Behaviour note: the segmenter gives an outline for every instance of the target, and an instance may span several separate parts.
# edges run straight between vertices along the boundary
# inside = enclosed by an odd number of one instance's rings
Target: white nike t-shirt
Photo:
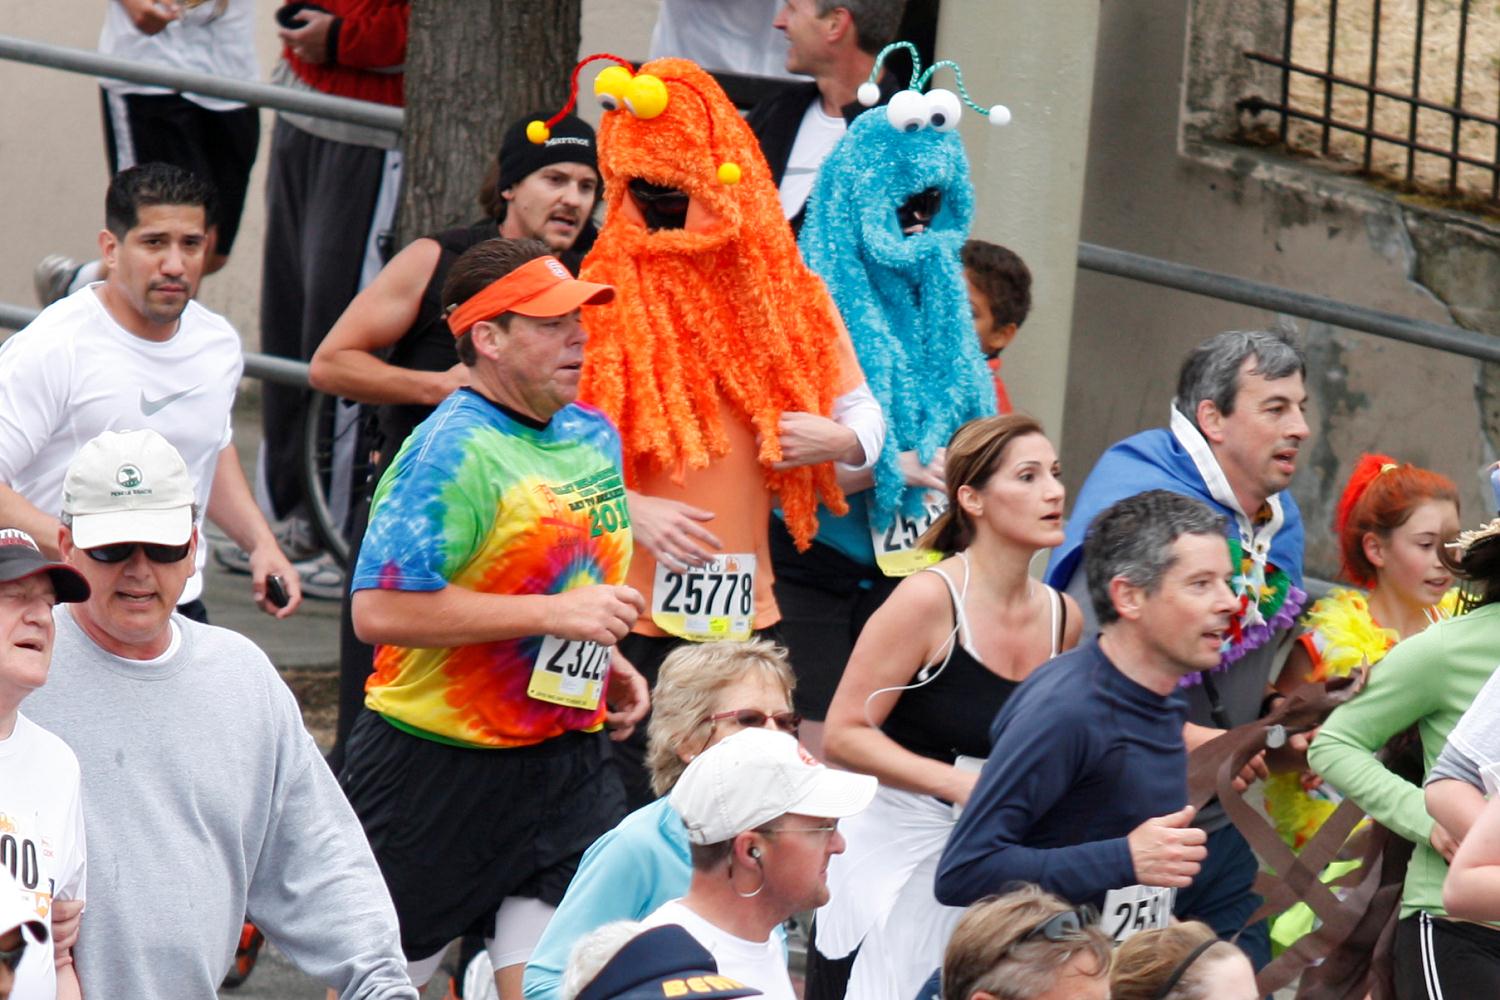
[[[200,524],[207,505],[219,452],[231,442],[230,413],[244,366],[239,337],[226,319],[191,301],[183,313],[175,336],[164,342],[147,341],[130,333],[112,319],[97,295],[97,282],[49,306],[31,324],[0,345],[0,478],[40,510],[55,517],[61,513],[62,488],[67,466],[81,446],[105,430],[154,429],[179,449],[195,482]],[[199,544],[196,570],[178,603],[199,598],[207,544]]]
[[[766,1000],[797,1000],[790,979],[783,945],[777,934],[773,933],[763,942],[750,941],[733,935],[706,920],[677,899],[665,903],[641,922],[645,929],[666,925],[677,925],[682,927],[713,955],[719,973],[762,991]]]
[[[12,874],[20,888],[22,902],[28,913],[50,926],[54,899],[86,899],[86,849],[80,785],[80,766],[74,753],[61,739],[19,714],[11,736],[0,740],[0,863]],[[56,995],[56,977],[51,943],[28,948],[18,968],[12,998],[50,998]]]

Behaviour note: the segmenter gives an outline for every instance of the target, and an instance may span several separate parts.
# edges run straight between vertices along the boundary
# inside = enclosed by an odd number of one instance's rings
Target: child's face
[[[1001,352],[1014,338],[1017,328],[1015,324],[998,325],[995,320],[989,300],[976,286],[969,271],[965,269],[965,279],[972,316],[982,353],[987,357],[993,357]]]

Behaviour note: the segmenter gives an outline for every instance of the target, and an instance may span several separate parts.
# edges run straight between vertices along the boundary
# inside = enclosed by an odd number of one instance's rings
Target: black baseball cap
[[[713,955],[679,925],[665,925],[647,930],[629,941],[578,994],[576,1000],[727,1000],[761,995],[761,991],[719,974]]]
[[[565,162],[580,163],[598,172],[595,130],[587,123],[573,114],[567,115],[551,126],[548,138],[540,144],[531,142],[526,133],[528,124],[533,121],[545,121],[551,116],[544,111],[518,119],[509,126],[503,136],[498,158],[499,162],[498,188],[502,191],[513,186],[534,172],[552,164]]]
[[[90,588],[86,580],[79,572],[68,565],[47,560],[31,536],[24,531],[14,528],[2,528],[0,532],[0,582],[9,582],[22,579],[45,572],[49,575],[58,601],[66,603],[83,602],[90,596]]]

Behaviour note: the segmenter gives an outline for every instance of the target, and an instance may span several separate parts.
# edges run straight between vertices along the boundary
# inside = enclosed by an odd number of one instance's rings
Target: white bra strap
[[[923,571],[934,573],[943,579],[949,591],[954,611],[954,618],[960,644],[976,660],[980,659],[972,646],[969,627],[964,609],[964,602],[971,573],[966,553],[960,552],[957,555],[964,565],[965,573],[962,590],[958,587],[945,571],[934,565]]]

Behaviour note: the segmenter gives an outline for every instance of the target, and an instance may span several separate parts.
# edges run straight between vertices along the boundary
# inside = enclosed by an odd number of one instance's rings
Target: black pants
[[[1433,917],[1424,912],[1398,922],[1394,945],[1394,977],[1397,1000],[1464,1000],[1500,997],[1500,930],[1476,924]]]
[[[335,742],[327,757],[329,767],[336,775],[343,769],[345,755],[345,745],[354,724],[364,707],[365,685],[373,669],[374,647],[360,640],[354,631],[352,623],[352,591],[347,590],[340,612],[339,679]],[[351,548],[346,583],[351,585],[368,523],[371,498],[364,496],[350,514]]]
[[[307,361],[359,289],[373,215],[383,184],[400,180],[389,176],[385,150],[317,138],[278,118],[275,125],[266,182],[266,219],[260,317],[262,351],[271,355]],[[274,516],[283,519],[299,507],[303,496],[301,435],[308,390],[265,382],[263,388],[264,467]]]
[[[653,801],[656,797],[651,788],[649,771],[645,764],[647,728],[650,720],[649,713],[625,740],[611,742],[613,762],[625,790],[627,811],[633,811]],[[619,644],[619,650],[644,677],[649,687],[654,691],[661,664],[669,653],[685,641],[672,636],[656,637],[630,633]]]
[[[806,720],[823,721],[862,628],[901,580],[883,576],[878,569],[863,566],[815,539],[807,552],[799,553],[782,519],[772,515],[769,532],[771,554],[775,572],[774,593],[783,618],[778,624],[779,637],[785,646],[798,684],[795,693],[796,708]]]
[[[213,186],[215,197],[208,219],[217,227],[216,253],[227,256],[231,251],[240,222],[251,170],[257,155],[260,132],[259,111],[250,107],[221,111],[210,110],[176,94],[136,94],[114,95],[101,88],[106,154],[111,175],[132,166],[153,162],[168,163],[192,172]]]

